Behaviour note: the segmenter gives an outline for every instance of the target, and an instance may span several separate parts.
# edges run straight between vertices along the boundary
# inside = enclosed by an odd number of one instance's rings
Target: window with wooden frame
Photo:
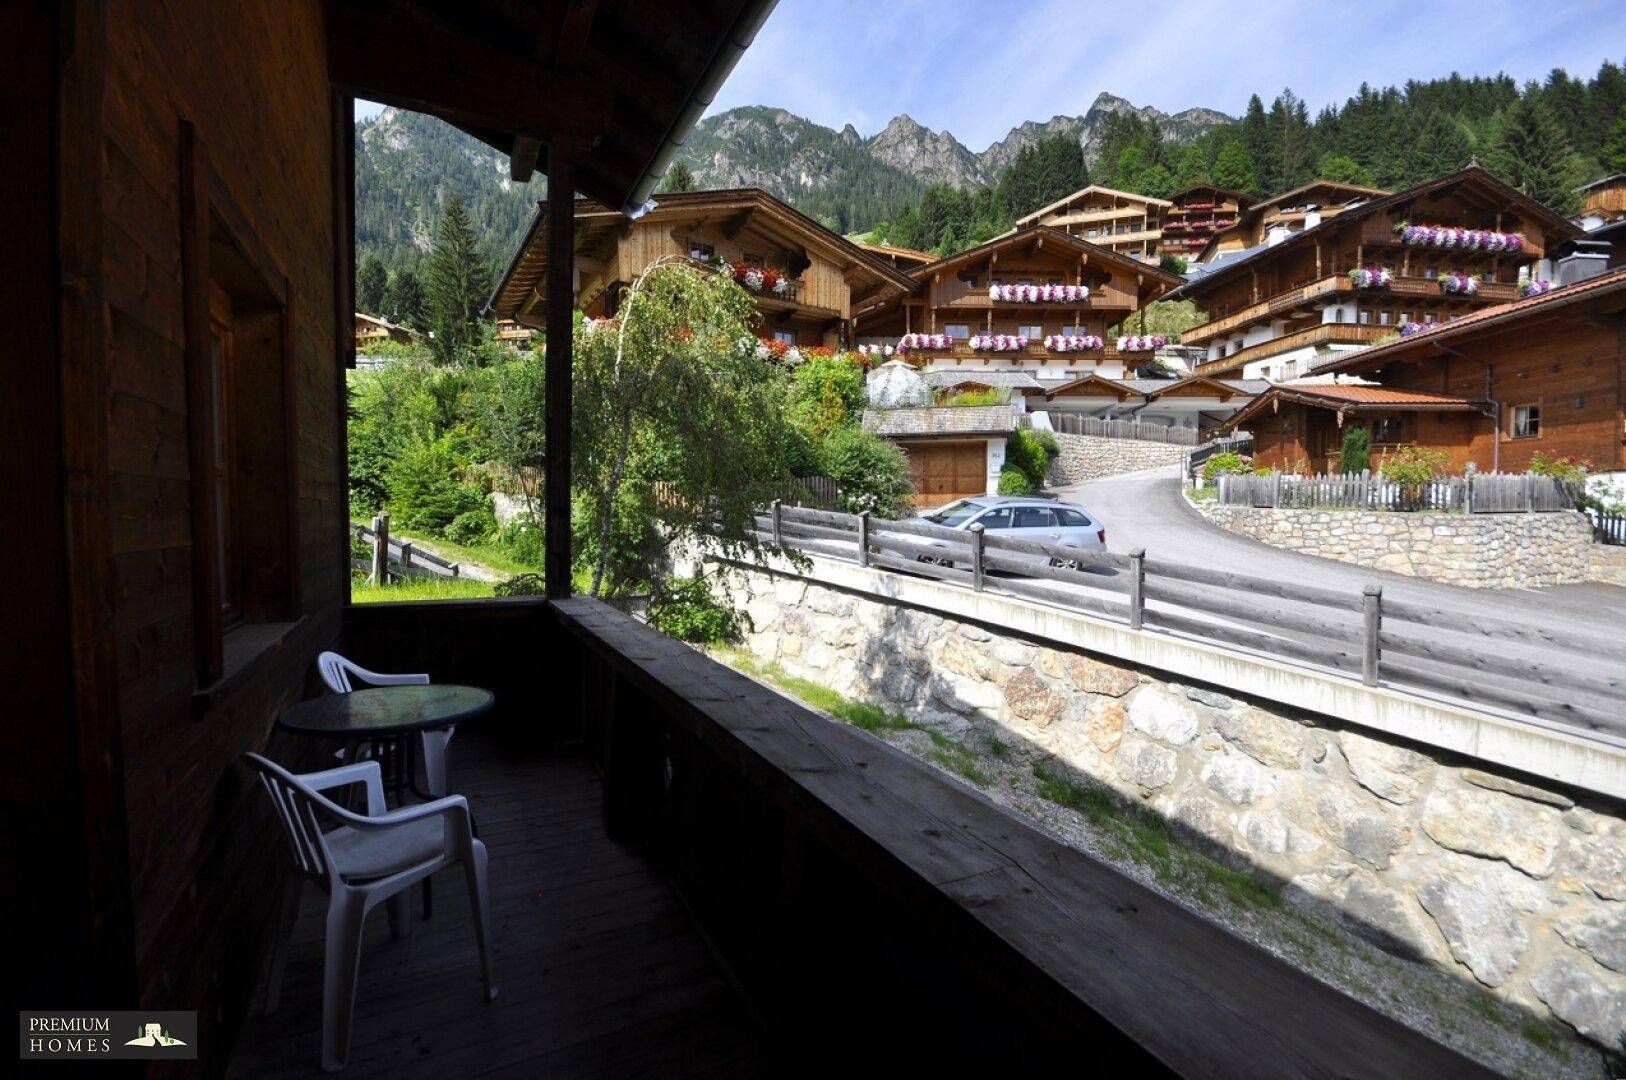
[[[1403,439],[1403,417],[1386,417],[1373,420],[1371,426],[1370,441],[1372,445],[1389,445],[1401,443]]]
[[[189,123],[182,123],[182,301],[185,338],[191,515],[194,658],[199,688],[210,687],[226,674],[228,656],[234,666],[254,655],[257,637],[237,639],[243,646],[228,648],[228,638],[244,624],[292,621],[299,615],[297,424],[291,290],[287,281],[208,162]]]
[[[1514,439],[1526,439],[1539,437],[1541,433],[1541,408],[1539,404],[1514,405],[1511,415],[1510,437]]]
[[[715,250],[713,244],[692,240],[690,244],[689,257],[701,261],[711,261],[715,256]]]

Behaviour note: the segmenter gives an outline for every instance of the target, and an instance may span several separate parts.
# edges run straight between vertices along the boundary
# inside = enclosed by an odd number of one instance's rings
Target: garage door
[[[986,447],[983,439],[934,442],[913,442],[903,444],[916,488],[915,503],[920,506],[938,506],[958,498],[986,493]]]

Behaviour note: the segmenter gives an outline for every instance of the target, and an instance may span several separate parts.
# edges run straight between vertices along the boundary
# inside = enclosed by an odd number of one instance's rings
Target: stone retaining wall
[[[1273,509],[1223,506],[1198,502],[1194,506],[1211,523],[1244,536],[1283,549],[1472,588],[1528,587],[1586,582],[1589,576],[1590,523],[1578,512],[1515,514],[1380,513],[1351,510]]]
[[[1061,448],[1059,456],[1051,462],[1047,479],[1053,484],[1073,484],[1180,463],[1189,446],[1141,440],[1082,435],[1056,432],[1055,436]]]
[[[1594,582],[1626,587],[1626,546],[1608,545],[1593,543],[1588,548],[1588,579]]]
[[[1551,1013],[1607,1047],[1626,1031],[1626,824],[1616,803],[1543,787],[1311,714],[1214,688],[1184,685],[1055,643],[1022,639],[994,629],[824,586],[799,575],[750,569],[733,578],[754,627],[746,642],[753,653],[848,696],[898,710],[929,729],[974,744],[995,735],[1008,751],[1055,762],[1152,808],[1219,850],[1280,879],[1295,903],[1327,912],[1385,948],[1453,971],[1526,1008]]]

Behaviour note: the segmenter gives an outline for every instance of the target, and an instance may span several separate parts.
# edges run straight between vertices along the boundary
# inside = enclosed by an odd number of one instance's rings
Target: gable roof
[[[1279,205],[1318,187],[1330,187],[1351,195],[1372,197],[1389,195],[1389,190],[1324,179],[1317,179],[1282,193],[1262,199],[1255,204],[1250,211],[1259,211],[1269,207]]]
[[[996,250],[1026,242],[1035,237],[1042,237],[1046,243],[1052,242],[1110,264],[1128,272],[1158,279],[1170,284],[1179,284],[1183,279],[1159,267],[1122,254],[1050,226],[1029,224],[1019,227],[973,247],[944,257],[908,272],[917,284],[936,274],[975,260]]]
[[[1483,404],[1477,400],[1454,395],[1404,390],[1375,386],[1331,384],[1289,384],[1273,386],[1218,425],[1220,431],[1234,430],[1247,424],[1255,417],[1284,401],[1344,413],[1409,411],[1426,412],[1479,412]]]
[[[1033,222],[1077,199],[1092,194],[1106,194],[1156,206],[1167,207],[1173,204],[1168,200],[1114,189],[1099,185],[1089,185],[1017,219],[1017,225]]]
[[[919,264],[925,264],[934,261],[938,258],[935,254],[914,249],[893,245],[873,243],[860,243],[858,246],[865,250],[879,255],[903,259]]]
[[[1139,391],[1132,387],[1092,372],[1081,377],[1050,389],[1044,394],[1047,400],[1060,396],[1098,396],[1084,393],[1089,390],[1098,390],[1102,392],[1099,396],[1115,396],[1120,402],[1129,397],[1141,396]]]
[[[1171,204],[1177,204],[1183,196],[1200,191],[1208,191],[1237,200],[1244,210],[1259,201],[1257,197],[1241,192],[1224,188],[1212,183],[1196,183],[1174,192],[1168,197]]]
[[[1183,392],[1194,388],[1208,391],[1222,400],[1235,396],[1245,396],[1255,392],[1241,388],[1238,384],[1241,380],[1223,380],[1201,375],[1195,375],[1173,381],[1164,387],[1146,392],[1148,402],[1176,392]]]
[[[1557,288],[1547,293],[1481,309],[1410,335],[1331,360],[1315,368],[1311,374],[1328,374],[1377,367],[1396,360],[1411,359],[1435,346],[1481,332],[1549,315],[1576,304],[1614,297],[1626,308],[1626,266],[1607,273]]]
[[[1576,191],[1586,191],[1620,182],[1626,182],[1626,172],[1608,175],[1579,186]]]
[[[1578,226],[1498,179],[1477,164],[1395,193],[1372,199],[1292,235],[1274,244],[1259,244],[1227,260],[1210,271],[1192,279],[1163,299],[1188,299],[1229,278],[1258,259],[1304,245],[1310,238],[1323,239],[1332,231],[1375,214],[1458,184],[1471,182],[1489,187],[1499,196],[1518,205],[1523,212],[1542,223],[1555,240],[1574,239],[1584,232]],[[1248,211],[1253,214],[1268,204],[1262,203]]]
[[[647,221],[678,220],[697,215],[728,214],[742,227],[762,215],[776,227],[846,268],[862,267],[874,280],[893,287],[899,294],[911,290],[916,283],[898,268],[759,188],[736,188],[665,194],[639,220]],[[546,276],[547,252],[547,201],[542,201],[525,235],[488,299],[486,311],[507,316],[518,310]],[[575,215],[577,226],[583,231],[618,227],[627,221],[625,214],[597,202],[577,197]]]

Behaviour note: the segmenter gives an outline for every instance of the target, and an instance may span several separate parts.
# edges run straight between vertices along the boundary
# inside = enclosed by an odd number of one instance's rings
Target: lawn
[[[461,545],[436,536],[391,526],[392,539],[410,541],[415,545],[452,562],[477,564],[508,576],[541,571],[542,567],[515,558],[508,549],[495,545]]]
[[[365,603],[490,598],[494,595],[494,583],[466,578],[417,578],[384,586],[374,585],[364,578],[352,579],[351,603]]]

